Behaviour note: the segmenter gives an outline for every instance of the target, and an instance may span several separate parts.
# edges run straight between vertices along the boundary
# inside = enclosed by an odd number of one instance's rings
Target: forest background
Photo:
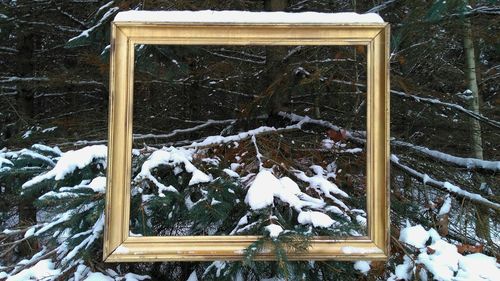
[[[47,280],[192,280],[218,279],[261,280],[272,278],[290,280],[491,280],[498,278],[499,234],[500,124],[499,117],[500,60],[499,23],[500,7],[497,1],[408,1],[404,0],[370,1],[263,0],[255,1],[67,0],[13,1],[1,0],[0,5],[0,239],[0,280],[42,279]],[[118,11],[133,10],[229,10],[307,12],[375,12],[391,25],[391,246],[391,255],[387,262],[288,262],[284,253],[277,251],[278,262],[258,263],[249,259],[239,263],[151,263],[107,264],[101,263],[103,191],[106,162],[110,22]],[[364,117],[364,48],[338,48],[328,52],[298,47],[268,49],[264,48],[232,49],[209,46],[201,48],[143,48],[137,50],[134,111],[134,189],[141,191],[132,205],[144,211],[159,228],[138,218],[130,224],[135,233],[163,233],[174,228],[160,219],[172,215],[161,207],[171,195],[164,196],[170,174],[155,170],[146,175],[143,164],[157,151],[175,152],[170,146],[183,147],[212,135],[230,136],[262,126],[278,128],[278,132],[256,133],[252,139],[240,139],[237,144],[204,147],[203,156],[219,162],[198,161],[200,153],[182,154],[195,166],[211,176],[210,185],[235,188],[242,202],[259,168],[274,169],[276,177],[288,175],[298,182],[323,174],[352,198],[363,196],[363,143]],[[221,211],[204,218],[204,210],[191,209],[186,202],[186,208],[194,211],[188,216],[178,215],[178,222],[197,219],[211,227],[218,220],[222,232],[242,227],[240,218],[219,215],[233,210],[225,204],[211,204]],[[275,237],[268,225],[283,225],[279,216],[266,222],[250,209],[248,217],[258,222],[252,233],[264,234],[278,245],[290,243],[281,233]],[[361,203],[346,198],[347,206],[337,220],[354,220],[359,228],[366,214],[356,209]],[[232,198],[230,194],[202,194],[200,201]],[[295,122],[305,122],[305,115],[311,127],[287,130]],[[282,138],[285,152],[274,153],[276,140]],[[224,169],[236,158],[246,168]],[[317,150],[313,155],[295,151],[296,141],[307,151]],[[292,166],[307,169],[313,170],[303,174],[290,172]],[[148,189],[159,195],[155,200],[145,196]],[[295,229],[298,234],[307,241],[307,230]],[[297,214],[291,211],[289,220],[297,220]],[[184,183],[186,195],[194,190]],[[313,194],[327,202],[326,194]],[[287,205],[275,198],[275,206]],[[323,145],[319,150],[311,138]]]

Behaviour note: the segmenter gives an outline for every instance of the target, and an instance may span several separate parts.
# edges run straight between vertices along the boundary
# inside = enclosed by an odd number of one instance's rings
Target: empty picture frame
[[[176,45],[285,45],[292,46],[303,45],[316,46],[322,45],[367,46],[367,121],[366,143],[367,157],[367,210],[368,236],[333,241],[330,237],[314,237],[307,252],[290,252],[287,257],[291,260],[382,260],[387,258],[389,249],[389,60],[389,25],[375,15],[304,13],[289,14],[285,13],[217,12],[210,11],[194,12],[161,12],[129,11],[118,14],[111,26],[111,50],[109,124],[109,138],[103,259],[107,262],[186,261],[238,260],[244,259],[244,250],[260,236],[163,236],[145,237],[129,236],[131,169],[134,55],[135,45],[141,44]],[[274,254],[270,251],[263,251],[255,258],[259,260],[274,260]]]

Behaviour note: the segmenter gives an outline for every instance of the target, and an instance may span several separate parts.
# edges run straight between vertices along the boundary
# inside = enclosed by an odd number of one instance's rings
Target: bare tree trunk
[[[472,97],[470,106],[470,110],[474,111],[476,113],[480,113],[479,93],[476,73],[475,54],[472,33],[471,23],[469,17],[465,21],[465,25],[464,48],[466,60],[466,75],[468,88],[472,93]],[[479,159],[483,159],[482,137],[481,134],[481,125],[479,121],[475,119],[471,118],[471,125],[472,139],[473,153],[474,157]]]
[[[476,113],[480,113],[480,99],[477,80],[474,45],[473,41],[472,28],[470,18],[466,18],[464,25],[464,48],[466,63],[466,67],[465,71],[468,88],[472,93],[472,97],[470,105],[470,110]],[[486,240],[490,240],[489,212],[488,208],[482,207],[476,207],[476,227],[475,231],[477,236]],[[478,159],[483,159],[483,149],[482,142],[481,125],[479,121],[473,118],[470,118],[471,134],[471,141],[473,152],[473,156]],[[482,177],[479,176],[479,181],[482,181]]]

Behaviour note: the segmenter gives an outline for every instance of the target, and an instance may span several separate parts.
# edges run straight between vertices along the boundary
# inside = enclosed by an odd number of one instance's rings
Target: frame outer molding
[[[388,23],[374,24],[352,24],[346,25],[330,24],[191,24],[113,22],[111,28],[110,85],[109,110],[109,137],[107,183],[103,256],[104,262],[186,261],[243,260],[243,250],[260,236],[205,236],[129,237],[132,132],[134,44],[208,45],[363,45],[367,47],[367,140],[367,193],[368,237],[357,237],[341,240],[331,240],[326,237],[318,237],[312,241],[309,251],[302,253],[289,253],[289,260],[385,260],[389,253],[389,95],[389,27]],[[256,256],[256,260],[275,260],[272,252],[265,251]]]

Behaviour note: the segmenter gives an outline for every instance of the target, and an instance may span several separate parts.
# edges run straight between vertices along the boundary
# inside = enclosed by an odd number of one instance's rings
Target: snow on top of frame
[[[113,21],[118,22],[145,22],[186,23],[260,23],[287,24],[293,23],[310,24],[331,24],[372,23],[379,24],[384,22],[382,18],[377,14],[373,13],[361,14],[351,12],[333,13],[304,12],[300,13],[274,12],[259,12],[237,11],[214,11],[210,10],[198,11],[138,11],[133,10],[118,13]]]

